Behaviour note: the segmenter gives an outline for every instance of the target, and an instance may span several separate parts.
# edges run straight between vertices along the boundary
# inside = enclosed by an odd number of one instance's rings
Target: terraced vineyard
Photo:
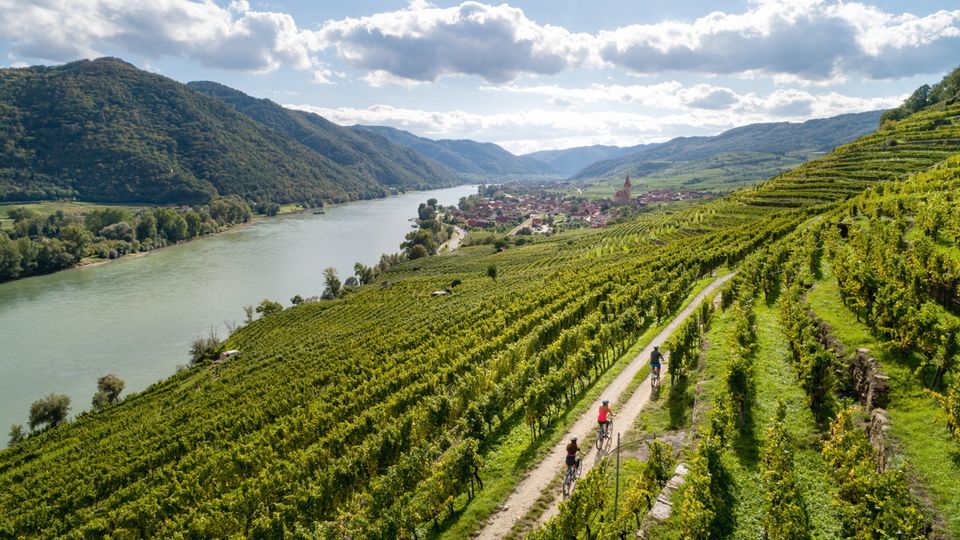
[[[813,217],[791,234],[746,258],[724,295],[724,310],[705,338],[704,364],[690,374],[697,385],[698,422],[679,426],[697,434],[690,445],[674,449],[690,467],[685,487],[673,495],[674,515],[665,521],[641,520],[664,482],[637,481],[620,499],[620,521],[610,519],[613,496],[606,487],[613,468],[595,470],[603,479],[587,479],[593,491],[589,501],[572,500],[560,515],[536,533],[537,538],[565,538],[599,530],[604,537],[644,528],[655,538],[857,537],[960,538],[960,449],[957,362],[959,346],[960,220],[950,212],[960,187],[960,156],[955,151],[930,169],[928,158],[874,159],[873,164],[911,162],[920,172],[904,180],[872,181],[869,188]],[[640,466],[663,469],[662,452]],[[786,182],[780,193],[804,191],[808,186]],[[863,177],[883,178],[879,165]],[[814,198],[824,201],[841,199],[821,192]],[[753,194],[743,194],[739,200],[755,204]],[[636,521],[638,497],[646,500]],[[934,118],[952,118],[940,111]]]
[[[697,538],[762,530],[740,519],[749,511],[729,490],[761,475],[791,487],[790,461],[759,459],[758,437],[745,438],[745,428],[771,429],[784,448],[824,443],[822,453],[808,452],[818,469],[857,473],[864,482],[835,487],[840,508],[823,530],[855,532],[868,525],[853,521],[849,489],[887,490],[883,497],[934,489],[921,477],[915,486],[899,473],[858,470],[838,448],[867,452],[855,426],[857,411],[839,407],[846,395],[821,371],[810,373],[827,356],[808,349],[811,330],[785,334],[797,358],[784,362],[798,373],[784,388],[802,388],[819,423],[805,425],[814,438],[800,441],[779,434],[797,429],[768,424],[776,405],[764,401],[756,375],[776,337],[753,338],[757,317],[772,321],[764,302],[820,280],[822,250],[831,253],[846,298],[860,298],[841,270],[845,249],[860,250],[855,230],[846,244],[832,235],[833,223],[854,209],[872,225],[892,218],[888,193],[912,197],[927,175],[899,184],[906,175],[927,169],[960,151],[960,103],[920,113],[759,186],[693,209],[649,215],[601,230],[571,231],[495,254],[489,246],[463,248],[455,254],[414,260],[396,267],[343,299],[298,305],[240,328],[223,346],[241,351],[240,356],[218,366],[199,364],[101,411],[31,437],[0,455],[0,536],[153,537],[291,536],[349,538],[414,538],[449,531],[485,483],[484,462],[492,459],[490,440],[510,425],[525,424],[534,436],[526,443],[534,450],[544,435],[644,332],[674,314],[697,280],[719,267],[740,265],[740,274],[725,296],[725,309],[705,338],[728,364],[706,386],[713,413],[696,415],[705,432],[689,451],[691,474],[663,534]],[[535,534],[553,538],[634,531],[643,526],[644,494],[630,490],[625,519],[609,520],[604,467],[597,467],[579,488],[575,518]],[[903,532],[920,535],[928,523],[949,531],[949,493],[896,517]],[[920,355],[952,360],[954,350],[940,343],[915,347]],[[669,460],[662,455],[638,476],[662,482]],[[929,177],[956,180],[956,160],[928,172]],[[936,390],[952,385],[953,366],[945,362]],[[683,333],[687,358],[703,327]],[[718,367],[718,363],[690,364],[690,377]],[[892,315],[867,320],[885,333]],[[947,257],[955,248],[955,237],[939,246]],[[445,287],[453,293],[432,298],[431,292]],[[943,300],[935,317],[954,308]],[[956,391],[946,394],[945,403],[957,403]],[[782,295],[802,303],[802,292]],[[804,484],[788,493],[808,493]]]

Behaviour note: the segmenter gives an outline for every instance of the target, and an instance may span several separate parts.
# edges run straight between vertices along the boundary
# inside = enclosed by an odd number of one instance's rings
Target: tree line
[[[46,217],[28,207],[18,207],[7,212],[13,222],[12,230],[0,233],[0,281],[53,272],[77,265],[85,258],[114,259],[127,254],[147,251],[217,232],[224,228],[249,221],[252,212],[247,203],[236,197],[213,199],[209,204],[191,207],[164,207],[143,209],[135,212],[121,207],[90,210],[85,216],[67,215],[59,209]]]

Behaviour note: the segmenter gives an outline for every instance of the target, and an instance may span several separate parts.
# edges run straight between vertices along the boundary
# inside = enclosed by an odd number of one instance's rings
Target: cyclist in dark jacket
[[[663,358],[662,352],[661,354],[658,346],[654,346],[653,350],[650,356],[650,363],[652,372],[655,374],[656,378],[660,378],[661,365],[661,361]]]

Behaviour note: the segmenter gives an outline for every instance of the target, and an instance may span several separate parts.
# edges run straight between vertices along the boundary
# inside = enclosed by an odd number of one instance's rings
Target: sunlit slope
[[[920,113],[754,189],[674,214],[656,212],[601,230],[573,231],[497,254],[488,246],[470,247],[455,255],[413,260],[386,273],[378,282],[340,300],[302,305],[244,327],[225,344],[243,354],[222,367],[198,366],[162,382],[112,408],[35,437],[0,456],[0,535],[115,534],[119,536],[195,534],[214,536],[303,532],[331,536],[402,538],[446,512],[452,496],[468,491],[484,450],[483,437],[504,420],[518,414],[534,425],[547,423],[646,328],[674,311],[696,279],[719,265],[734,264],[761,245],[787,234],[806,218],[876,182],[927,168],[960,149],[957,105],[940,111]],[[431,291],[451,286],[453,279],[462,280],[450,296],[431,298]],[[497,278],[486,275],[493,264]]]

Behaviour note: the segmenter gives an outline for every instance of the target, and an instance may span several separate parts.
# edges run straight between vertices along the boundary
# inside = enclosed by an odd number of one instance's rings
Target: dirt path
[[[608,399],[614,404],[623,403],[618,410],[614,409],[613,437],[635,423],[640,412],[650,399],[649,375],[625,402],[621,398],[640,369],[647,364],[652,347],[666,341],[685,319],[699,306],[702,301],[734,275],[729,273],[717,279],[697,295],[692,302],[659,333],[604,390],[599,399],[575,423],[571,429],[550,451],[544,460],[527,474],[510,495],[498,513],[492,515],[476,538],[483,539],[498,539],[507,536],[515,523],[525,516],[550,483],[561,471],[566,453],[565,448],[572,436],[579,436],[581,446],[586,452],[583,462],[583,475],[601,459],[594,444],[597,429],[596,416],[602,399]],[[557,512],[558,500],[554,499],[539,521],[544,522]]]

